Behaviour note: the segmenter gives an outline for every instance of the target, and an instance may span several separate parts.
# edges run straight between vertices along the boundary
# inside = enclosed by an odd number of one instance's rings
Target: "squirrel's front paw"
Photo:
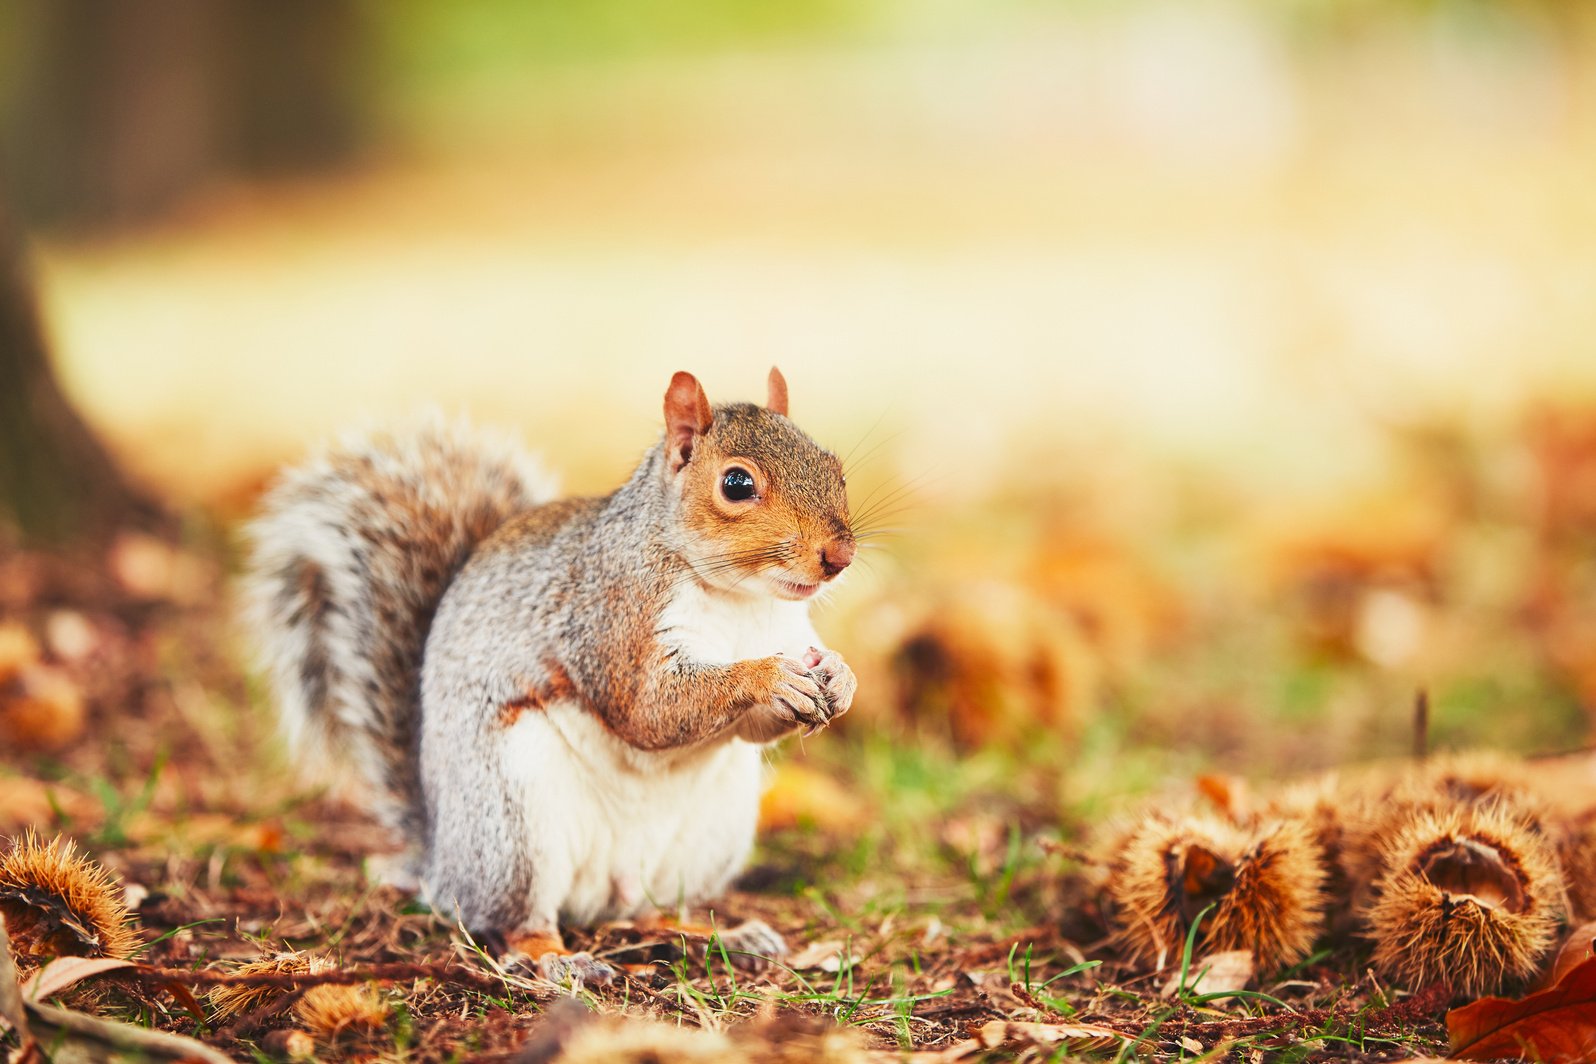
[[[791,725],[802,727],[811,732],[825,726],[833,714],[831,703],[818,678],[812,675],[804,663],[791,658],[779,657],[775,659],[779,677],[772,688],[771,703],[776,713]]]
[[[818,681],[827,700],[832,718],[846,713],[850,707],[858,686],[855,675],[839,653],[810,646],[803,660],[811,676]]]

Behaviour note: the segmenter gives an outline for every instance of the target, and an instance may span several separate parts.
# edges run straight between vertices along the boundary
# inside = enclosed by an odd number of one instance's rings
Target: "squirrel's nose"
[[[821,566],[828,579],[839,574],[851,563],[856,553],[856,544],[852,538],[837,540],[822,548],[820,559]]]

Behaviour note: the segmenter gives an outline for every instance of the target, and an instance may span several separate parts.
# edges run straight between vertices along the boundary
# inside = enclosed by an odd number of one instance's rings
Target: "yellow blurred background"
[[[841,449],[880,422],[893,468],[952,498],[976,498],[1023,453],[1052,467],[1091,465],[1105,446],[1265,477],[1274,491],[1369,471],[1390,425],[1447,416],[1510,419],[1534,394],[1596,385],[1596,88],[1583,29],[1559,8],[1507,3],[1381,4],[873,2],[758,13],[730,5],[597,5],[585,15],[544,5],[366,5],[357,11],[370,129],[351,158],[321,174],[249,182],[220,169],[139,225],[42,239],[46,306],[70,390],[138,466],[169,492],[203,500],[350,421],[436,404],[519,426],[584,488],[612,482],[649,437],[669,372],[691,367],[718,398],[753,396],[770,362],[787,370],[802,421]],[[1068,445],[1044,459],[1038,440]]]
[[[518,428],[577,491],[613,486],[653,438],[669,373],[691,368],[715,399],[757,398],[770,363],[786,371],[796,419],[833,448],[862,457],[857,491],[905,494],[901,539],[854,589],[849,623],[932,649],[1002,632],[1066,663],[1072,653],[998,591],[946,590],[980,635],[915,632],[915,603],[871,612],[907,583],[937,602],[951,576],[1054,593],[1085,639],[1093,698],[1140,708],[1135,739],[1176,746],[1198,725],[1209,748],[1241,757],[1259,746],[1316,762],[1402,736],[1413,686],[1442,681],[1441,701],[1471,710],[1460,737],[1532,745],[1583,735],[1582,705],[1596,698],[1596,644],[1587,638],[1588,538],[1569,548],[1542,521],[1562,444],[1545,444],[1545,420],[1596,397],[1596,37],[1584,4],[1504,0],[1119,2],[808,0],[793,4],[334,4],[296,40],[313,76],[242,49],[297,112],[326,120],[328,150],[271,167],[158,119],[117,140],[113,160],[135,171],[186,145],[188,168],[79,211],[45,166],[42,56],[72,36],[61,9],[36,0],[0,18],[11,179],[36,220],[36,267],[64,384],[129,465],[171,498],[237,512],[274,466],[339,428],[435,406]],[[204,6],[165,0],[172,26],[125,82],[158,118],[205,108],[216,64],[184,81],[184,50],[231,38],[183,21]],[[1247,624],[1293,620],[1304,667],[1282,670],[1287,642]],[[1051,678],[1041,699],[1052,706],[1087,681]],[[1018,660],[981,665],[1034,681],[1038,669]],[[1356,663],[1352,674],[1319,669],[1324,654]],[[1540,654],[1561,681],[1518,666]],[[333,114],[304,85],[340,95]]]

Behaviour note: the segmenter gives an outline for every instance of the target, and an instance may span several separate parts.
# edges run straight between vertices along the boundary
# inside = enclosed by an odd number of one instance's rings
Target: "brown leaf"
[[[36,664],[20,671],[6,683],[0,693],[0,742],[5,748],[51,752],[61,750],[79,737],[84,730],[86,714],[84,696],[78,684],[64,670],[43,664]]]
[[[72,956],[53,960],[29,978],[21,989],[26,1000],[33,1001],[43,1000],[57,995],[86,979],[108,971],[136,967],[132,961],[108,957],[89,958]]]
[[[830,973],[840,972],[846,951],[845,943],[837,940],[824,940],[811,943],[784,962],[793,970],[817,969]]]
[[[280,852],[285,841],[282,826],[275,822],[247,823],[226,814],[214,813],[200,813],[180,819],[155,811],[148,811],[126,818],[122,828],[129,837],[144,842],[155,842],[191,848],[216,847],[262,853]]]
[[[1231,822],[1240,823],[1248,817],[1250,810],[1246,781],[1239,777],[1227,774],[1204,774],[1197,777],[1195,782],[1198,792],[1207,799]]]
[[[1596,954],[1596,921],[1590,921],[1576,928],[1567,936],[1553,963],[1545,975],[1536,985],[1537,990],[1555,986],[1574,968]]]
[[[53,1059],[119,1060],[123,1059],[162,1060],[208,1064],[231,1064],[231,1059],[191,1037],[105,1019],[41,1003],[28,1003],[26,1007],[31,1025],[39,1044],[50,1045]]]
[[[198,1000],[194,994],[188,987],[176,982],[169,981],[160,984],[161,988],[168,992],[175,1000],[199,1022],[203,1024],[206,1020],[205,1014]]]
[[[1187,985],[1188,993],[1197,996],[1243,990],[1253,978],[1255,963],[1250,950],[1233,950],[1215,953],[1193,963],[1187,975],[1195,974],[1195,979]],[[1161,996],[1167,998],[1175,996],[1180,990],[1181,973],[1177,971],[1162,989]]]
[[[1467,1060],[1485,1060],[1498,1058],[1533,1059],[1551,1064],[1583,1062],[1596,1058],[1596,957],[1574,966],[1555,986],[1517,1001],[1494,997],[1484,998],[1448,1012],[1447,1023],[1453,1056]]]
[[[0,917],[0,1024],[7,1023],[19,1030],[22,1045],[19,1059],[28,1061],[45,1059],[36,1051],[39,1044],[49,1045],[52,1058],[59,1060],[165,1059],[203,1062],[207,1064],[230,1064],[229,1058],[190,1037],[106,1020],[24,998],[16,980],[16,972],[4,920]],[[120,966],[129,962],[115,962]]]
[[[1126,1036],[1111,1028],[1094,1024],[1064,1023],[1060,1024],[994,1020],[983,1025],[972,1033],[983,1048],[994,1049],[1015,1043],[1024,1043],[1036,1046],[1055,1046],[1066,1044],[1074,1051],[1083,1052],[1129,1041]]]
[[[133,968],[142,972],[151,970],[130,960],[106,957],[93,958],[75,957],[64,957],[53,960],[33,975],[20,989],[23,996],[29,1002],[43,1000],[55,996],[84,980],[111,971]],[[200,1022],[204,1022],[205,1015],[193,993],[186,987],[174,982],[168,982],[160,985]]]

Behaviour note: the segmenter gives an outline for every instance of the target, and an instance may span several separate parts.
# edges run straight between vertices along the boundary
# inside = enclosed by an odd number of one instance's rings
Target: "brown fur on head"
[[[736,403],[711,407],[701,385],[690,373],[676,373],[665,396],[665,476],[679,494],[679,518],[685,541],[680,546],[704,582],[792,600],[807,599],[846,568],[856,552],[841,464],[835,455],[819,446],[787,417],[787,386],[779,370],[771,369],[767,405]]]

